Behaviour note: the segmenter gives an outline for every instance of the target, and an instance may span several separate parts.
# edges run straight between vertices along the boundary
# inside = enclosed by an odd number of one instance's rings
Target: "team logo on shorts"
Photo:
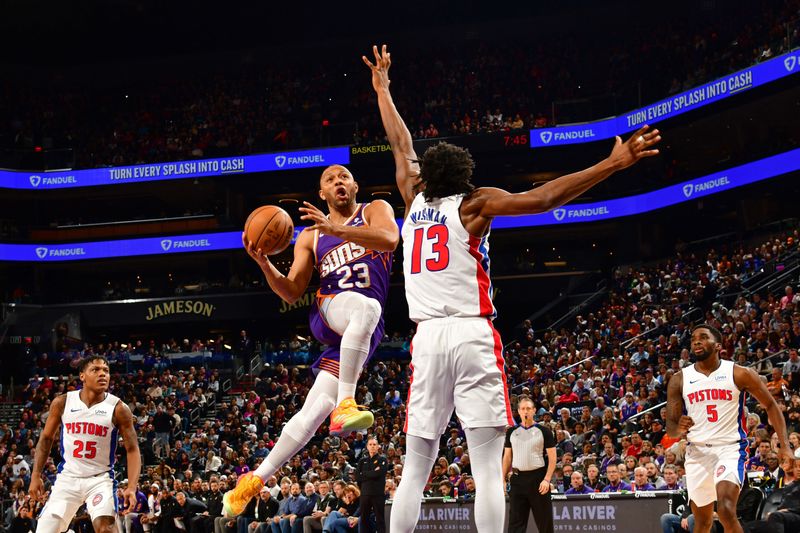
[[[102,501],[103,499],[103,495],[101,494],[96,494],[92,500],[92,505],[95,506],[99,505]]]
[[[716,476],[719,477],[724,473],[726,468],[725,465],[721,465],[717,468],[716,472]]]

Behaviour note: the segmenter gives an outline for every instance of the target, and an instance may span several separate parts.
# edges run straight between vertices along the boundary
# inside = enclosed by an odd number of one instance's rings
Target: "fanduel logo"
[[[285,165],[286,161],[286,157],[284,156],[275,156],[275,161],[278,167],[281,168]]]
[[[559,221],[563,220],[566,214],[566,210],[564,209],[556,209],[553,213],[556,220]]]
[[[48,251],[48,249],[44,247],[40,247],[35,249],[36,254],[40,259],[45,257]]]
[[[171,247],[172,245],[172,241],[167,239],[161,241],[161,246],[164,251],[168,251]]]
[[[30,184],[34,187],[38,187],[41,182],[41,176],[37,175],[33,175],[29,177]]]
[[[540,133],[540,139],[541,139],[543,143],[547,144],[552,140],[553,134],[553,133],[549,131],[545,131]]]
[[[789,56],[784,59],[784,65],[787,71],[793,71],[795,67],[797,64],[797,57],[795,56]]]
[[[694,192],[700,192],[714,189],[725,186],[730,185],[730,182],[727,176],[721,176],[721,177],[696,184],[685,184],[682,189],[684,195],[688,198],[693,195]]]

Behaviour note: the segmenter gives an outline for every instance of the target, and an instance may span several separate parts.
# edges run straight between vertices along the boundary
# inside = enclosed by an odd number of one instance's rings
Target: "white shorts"
[[[454,409],[464,428],[503,427],[514,424],[509,401],[505,374],[502,342],[491,321],[485,318],[461,318],[453,317],[427,320],[419,323],[411,344],[412,372],[406,409],[406,421],[404,431],[408,434],[429,439],[438,438],[446,428]]]
[[[47,502],[39,515],[40,522],[49,522],[53,519],[60,520],[62,528],[58,531],[66,531],[80,506],[85,502],[92,521],[101,516],[116,516],[117,506],[114,481],[107,472],[93,477],[79,478],[59,474],[53,486]]]
[[[697,506],[701,507],[717,501],[716,484],[722,481],[730,481],[740,486],[744,479],[744,468],[748,453],[747,440],[740,443],[710,446],[694,443],[687,444],[685,466],[688,496]]]

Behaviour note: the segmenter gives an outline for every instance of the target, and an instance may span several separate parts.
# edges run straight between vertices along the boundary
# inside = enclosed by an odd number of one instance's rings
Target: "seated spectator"
[[[592,488],[584,484],[584,480],[582,472],[573,472],[571,478],[571,487],[566,492],[567,495],[574,494],[587,494],[596,492]]]
[[[602,492],[616,492],[631,491],[631,486],[627,483],[621,480],[619,466],[615,464],[609,464],[606,470],[606,475],[608,483]]]
[[[325,521],[323,528],[323,533],[346,533],[350,531],[355,531],[359,518],[359,508],[358,504],[360,496],[360,491],[356,486],[351,484],[346,486],[343,492],[343,505],[338,509],[331,512],[329,516]]]
[[[647,469],[644,467],[636,467],[634,470],[634,482],[631,486],[631,490],[634,492],[639,491],[651,491],[655,490],[655,486],[652,485],[648,480]]]

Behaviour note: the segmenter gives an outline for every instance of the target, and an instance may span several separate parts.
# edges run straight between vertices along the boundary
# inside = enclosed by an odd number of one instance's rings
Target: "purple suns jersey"
[[[392,252],[379,252],[367,249],[357,244],[328,235],[321,234],[316,230],[314,246],[316,261],[316,267],[320,275],[320,286],[318,297],[332,296],[345,291],[358,292],[378,301],[383,309],[387,298],[392,260]],[[357,227],[366,225],[363,216],[364,204],[359,204],[355,213],[344,225]]]
[[[309,314],[311,331],[316,339],[327,347],[312,366],[314,373],[323,370],[338,377],[341,336],[327,325],[320,310],[326,298],[331,298],[340,293],[348,291],[357,292],[378,301],[383,311],[387,299],[393,252],[377,252],[358,245],[317,231],[315,235],[314,248],[316,260],[316,267],[320,274],[320,287]],[[384,329],[383,312],[372,336],[367,363],[383,337]],[[346,224],[352,226],[364,226],[362,203]]]

